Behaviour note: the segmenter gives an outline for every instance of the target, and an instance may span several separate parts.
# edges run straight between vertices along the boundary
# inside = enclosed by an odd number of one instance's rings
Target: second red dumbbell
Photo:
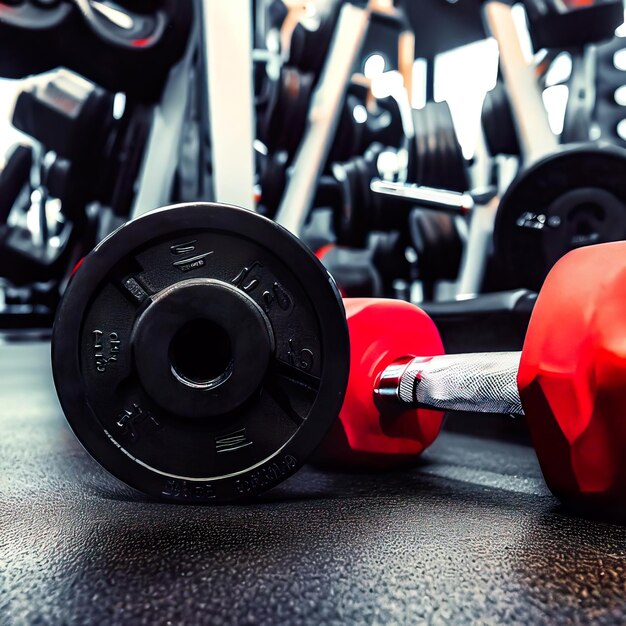
[[[432,443],[439,432],[445,410],[525,415],[546,482],[555,495],[570,506],[616,514],[626,513],[626,464],[622,459],[626,435],[626,318],[623,304],[626,300],[626,243],[619,242],[577,249],[558,262],[549,275],[538,298],[522,352],[444,355],[441,339],[433,321],[417,307],[397,300],[345,299],[351,346],[350,374],[345,402],[324,448],[323,455],[335,463],[354,466],[392,467],[407,463]]]

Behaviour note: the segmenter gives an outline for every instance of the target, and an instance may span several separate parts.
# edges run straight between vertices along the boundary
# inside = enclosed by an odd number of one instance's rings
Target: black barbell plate
[[[481,122],[490,154],[495,156],[500,154],[513,155],[520,155],[519,143],[510,105],[504,84],[499,80],[493,89],[486,93],[481,114]]]
[[[150,213],[123,226],[97,246],[76,271],[59,308],[53,334],[52,359],[56,387],[67,419],[82,444],[108,471],[135,488],[156,497],[180,501],[217,502],[252,496],[277,484],[297,470],[321,440],[340,409],[348,374],[348,334],[341,299],[331,278],[307,247],[280,226],[250,211],[224,205],[201,203],[169,207]],[[179,365],[171,356],[181,323],[206,318],[213,322],[215,309],[233,349],[224,356],[224,373],[230,366],[234,373],[216,386],[196,389],[186,383],[176,386]],[[245,388],[245,397],[229,404],[238,387],[228,387],[241,368],[259,383]],[[188,295],[150,320],[154,341],[144,329],[147,314],[162,301],[168,302],[169,293]],[[195,328],[176,356],[193,360],[195,346],[202,346],[203,337]],[[214,362],[219,348],[203,350],[193,366],[200,369]],[[146,375],[145,366],[164,386],[159,391]],[[221,291],[211,290],[210,281],[220,281]],[[257,341],[256,335],[266,333],[267,341]],[[198,287],[207,299],[189,290]],[[216,334],[209,336],[215,346]]]
[[[554,262],[570,250],[588,244],[626,239],[626,150],[607,144],[580,144],[564,146],[554,153],[536,162],[518,175],[502,197],[496,217],[494,232],[495,255],[507,274],[510,286],[524,287],[538,291]],[[564,228],[571,232],[570,238],[558,236]],[[561,201],[567,195],[572,201],[565,207]],[[589,201],[589,192],[598,191],[593,202]],[[583,196],[571,195],[574,191],[584,191]],[[578,228],[579,233],[584,239],[576,240]]]

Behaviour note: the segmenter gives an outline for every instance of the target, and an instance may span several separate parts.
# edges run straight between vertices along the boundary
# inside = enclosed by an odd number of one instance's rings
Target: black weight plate
[[[287,183],[287,176],[286,171],[288,155],[285,151],[274,152],[262,157],[261,166],[260,183],[262,194],[260,203],[265,210],[264,215],[273,219],[280,203]]]
[[[361,223],[361,228],[364,232],[363,239],[363,246],[367,244],[368,235],[376,226],[376,209],[375,205],[372,201],[373,194],[370,188],[371,181],[374,177],[374,172],[372,167],[365,157],[356,157],[355,162],[357,175],[357,182],[359,186],[359,203],[358,216]]]
[[[365,248],[369,233],[375,226],[374,221],[376,208],[373,204],[370,188],[370,182],[373,177],[373,166],[363,157],[357,156],[344,163],[333,163],[332,168],[332,173],[337,183],[341,204],[333,214],[333,222],[336,239],[338,244],[356,248]]]
[[[63,66],[82,75],[108,90],[124,92],[135,101],[154,102],[158,100],[170,70],[181,58],[186,48],[194,18],[194,2],[179,2],[175,0],[157,0],[149,3],[149,11],[133,2],[121,10],[129,15],[133,26],[128,29],[117,26],[93,7],[90,2],[63,2],[51,7],[36,6],[34,2],[21,2],[13,8],[0,1],[0,76],[19,78]]]
[[[334,163],[332,166],[332,174],[338,184],[340,191],[341,203],[340,210],[333,212],[333,225],[337,241],[341,245],[354,246],[358,246],[362,243],[361,238],[361,231],[357,232],[357,228],[359,224],[357,212],[358,208],[356,204],[358,200],[355,196],[355,185],[356,175],[354,161],[348,161],[344,163]]]
[[[358,154],[364,132],[364,128],[365,124],[356,122],[353,113],[355,107],[362,104],[362,100],[352,93],[348,93],[342,105],[340,117],[334,139],[332,143],[327,161],[330,164],[351,159],[354,155]]]
[[[469,183],[467,171],[467,164],[463,155],[461,146],[457,137],[451,112],[447,102],[443,100],[438,108],[439,124],[439,129],[440,137],[438,141],[440,149],[443,154],[441,168],[441,187],[461,192],[469,190]]]
[[[359,179],[360,175],[357,166],[357,157],[345,163],[345,171],[348,179],[349,201],[347,205],[350,209],[345,211],[345,215],[350,217],[345,223],[347,230],[345,234],[346,242],[355,247],[362,247],[366,236],[366,228],[361,211],[363,206],[362,202],[361,185]]]
[[[364,155],[364,159],[368,172],[368,187],[367,191],[368,221],[370,225],[370,229],[381,229],[394,228],[398,222],[394,217],[402,211],[385,211],[387,199],[383,199],[380,195],[372,192],[370,187],[372,179],[379,177],[378,160],[379,156],[387,147],[377,142],[375,142],[368,147]],[[405,220],[400,219],[399,223],[401,227],[406,224]]]
[[[322,71],[334,32],[340,9],[343,3],[336,0],[327,0],[316,3],[316,9],[319,14],[319,26],[314,30],[309,30],[301,24],[297,25],[293,32],[290,47],[289,65],[297,66],[302,71],[311,73],[317,78]]]
[[[411,153],[410,180],[421,184],[424,178],[424,168],[428,151],[426,140],[426,113],[425,109],[412,109],[412,114],[415,136],[413,141],[414,149],[414,154]]]
[[[581,47],[590,44],[601,42],[610,38],[623,21],[623,3],[619,0],[605,0],[601,2],[571,3],[556,3],[552,6],[544,0],[523,0],[528,19],[530,36],[535,50],[543,48],[566,49]]]
[[[292,156],[298,148],[306,127],[310,100],[313,87],[313,75],[303,73],[292,67],[283,67],[281,71],[278,88],[274,96],[267,106],[260,129],[260,137],[270,151],[285,150]]]
[[[297,470],[320,441],[341,407],[348,373],[348,336],[342,304],[333,281],[307,247],[275,223],[249,211],[223,205],[202,203],[175,206],[155,211],[126,224],[97,246],[79,267],[64,296],[54,326],[52,358],[57,391],[69,423],[83,445],[110,473],[150,495],[172,500],[217,502],[250,496],[275,485]],[[219,377],[214,371],[204,388],[179,367],[179,362],[200,354],[193,368],[214,364],[221,353],[225,354]],[[211,335],[212,344],[202,351],[202,334],[188,326],[206,317],[220,324],[227,338]],[[183,323],[188,336],[181,345],[179,338]]]
[[[6,163],[4,167],[0,172],[0,228],[6,224],[9,215],[20,193],[29,182],[32,163],[32,147],[20,144],[16,144],[10,148],[6,156]]]
[[[422,208],[417,208],[412,210],[407,220],[412,244],[417,253],[417,262],[420,278],[427,281],[442,280],[454,280],[458,277],[463,249],[463,244],[453,216],[434,210]]]
[[[486,93],[481,116],[481,120],[489,152],[493,155],[505,154],[510,155],[520,155],[520,149],[515,126],[508,97],[503,83],[498,81],[493,90]]]
[[[431,187],[449,189],[457,191],[466,191],[469,185],[467,174],[467,166],[457,137],[448,103],[430,101],[421,109],[413,109],[412,113],[415,132],[413,143],[414,152],[411,156],[409,171],[410,180],[419,184]]]
[[[496,218],[494,237],[496,257],[502,262],[511,284],[516,287],[524,287],[538,291],[552,265],[569,250],[585,245],[626,239],[626,150],[606,144],[582,144],[564,147],[520,173],[502,197]]]

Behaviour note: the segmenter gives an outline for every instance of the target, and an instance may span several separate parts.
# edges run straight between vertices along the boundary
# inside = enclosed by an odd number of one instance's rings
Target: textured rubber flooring
[[[117,482],[86,455],[66,426],[52,390],[46,343],[0,346],[0,624],[84,624],[108,623],[315,624],[626,623],[626,528],[572,517],[562,511],[543,485],[533,451],[523,446],[447,433],[440,438],[419,467],[409,471],[383,475],[330,474],[307,468],[253,505],[209,507],[179,506],[149,501]]]

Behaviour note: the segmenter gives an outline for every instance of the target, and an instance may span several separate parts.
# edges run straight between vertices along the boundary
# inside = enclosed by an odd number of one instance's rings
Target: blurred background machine
[[[0,75],[8,123],[0,135],[0,326],[4,329],[49,329],[59,298],[76,263],[99,241],[127,219],[168,203],[210,199],[237,204],[268,216],[298,235],[319,255],[345,295],[387,296],[420,303],[438,321],[449,351],[519,348],[536,293],[549,269],[568,249],[626,237],[626,149],[626,54],[623,2],[477,1],[371,2],[266,0],[221,2],[217,0],[138,2],[100,0],[0,1]]]

